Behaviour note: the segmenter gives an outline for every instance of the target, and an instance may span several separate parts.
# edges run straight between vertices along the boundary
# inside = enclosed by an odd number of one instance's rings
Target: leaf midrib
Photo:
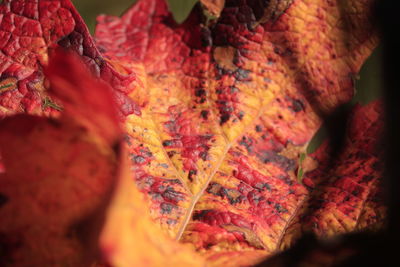
[[[182,224],[176,236],[176,240],[180,240],[188,225],[192,216],[195,206],[200,198],[204,193],[209,184],[212,180],[227,156],[228,152],[234,143],[258,120],[264,112],[268,105],[268,102],[260,108],[258,113],[250,123],[244,127],[242,133],[237,135],[231,142],[228,142],[220,159],[202,187],[200,191],[193,197]]]

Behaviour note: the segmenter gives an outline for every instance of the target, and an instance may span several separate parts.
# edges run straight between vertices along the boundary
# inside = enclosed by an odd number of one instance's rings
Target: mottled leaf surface
[[[350,125],[346,134],[346,147],[330,170],[326,168],[330,161],[328,141],[311,157],[320,162],[320,167],[306,175],[305,182],[311,190],[309,197],[304,203],[302,215],[289,227],[288,234],[294,236],[307,233],[293,246],[257,266],[343,266],[378,265],[386,260],[387,255],[391,253],[388,247],[392,246],[384,234],[374,230],[382,228],[386,211],[383,204],[384,196],[382,189],[382,168],[380,159],[382,151],[382,140],[377,139],[381,134],[383,121],[382,114],[382,105],[378,100],[363,107],[356,106],[349,121]],[[317,241],[310,233],[325,237],[328,241]],[[366,227],[374,231],[370,233],[357,233]],[[377,255],[371,254],[372,248]],[[348,235],[342,235],[349,232],[354,232]],[[286,248],[291,244],[285,243]]]
[[[150,200],[152,217],[173,237],[192,245],[216,264],[229,264],[229,260],[240,251],[261,255],[269,255],[297,236],[288,231],[309,199],[310,189],[298,182],[297,173],[299,159],[309,141],[320,125],[321,117],[333,111],[340,105],[350,100],[354,93],[353,80],[361,65],[376,43],[372,28],[368,21],[370,1],[351,1],[341,4],[336,1],[270,1],[265,3],[258,1],[227,1],[218,20],[206,26],[202,10],[197,7],[183,24],[178,25],[173,20],[163,0],[140,1],[121,17],[99,16],[96,38],[99,48],[108,57],[114,60],[130,61],[138,66],[143,87],[130,96],[142,106],[142,116],[129,116],[127,120],[127,137],[136,185]],[[344,229],[333,226],[316,232],[322,236]],[[324,217],[316,216],[321,224]],[[347,175],[344,166],[341,175]],[[345,231],[356,229],[349,226]]]
[[[342,153],[336,158],[330,157],[329,146],[325,145],[313,155],[304,157],[307,145],[326,117],[352,98],[354,91],[354,78],[377,42],[369,17],[371,1],[293,0],[250,0],[200,1],[182,25],[175,22],[164,0],[141,0],[121,17],[99,16],[95,40],[91,38],[84,23],[68,0],[7,0],[0,5],[0,23],[0,100],[2,116],[17,113],[48,114],[55,110],[62,111],[57,119],[21,115],[5,119],[0,130],[1,158],[5,165],[0,167],[0,214],[7,219],[0,223],[0,241],[5,263],[23,266],[32,263],[42,266],[55,264],[78,266],[87,266],[91,254],[83,249],[100,247],[103,259],[113,266],[237,266],[250,265],[289,247],[308,231],[322,238],[349,232],[381,228],[385,214],[381,198],[381,171],[379,142],[381,113],[379,103],[355,109]],[[56,52],[60,46],[79,55],[96,79],[69,53]],[[118,121],[125,122],[125,147],[121,151]],[[82,238],[82,225],[94,229],[90,237]],[[213,9],[217,11],[212,19],[207,13]],[[118,113],[113,110],[113,100],[118,104]],[[55,52],[55,60],[46,68]]]
[[[377,230],[382,228],[386,214],[382,189],[382,174],[383,168],[381,160],[383,150],[381,137],[383,128],[382,105],[378,100],[363,107],[358,105],[353,108],[352,115],[349,121],[349,125],[346,135],[345,148],[337,160],[332,164],[329,152],[330,150],[328,142],[322,145],[311,157],[318,162],[318,168],[307,173],[302,182],[309,188],[310,193],[304,202],[299,215],[287,229],[287,236],[282,248],[288,247],[296,236],[300,236],[303,232],[313,232],[318,236],[329,237],[354,231],[358,232],[366,228]]]
[[[189,247],[179,243],[169,238],[152,220],[149,213],[149,208],[142,194],[136,187],[132,186],[132,181],[130,167],[130,161],[125,154],[120,163],[119,178],[113,199],[106,214],[106,220],[99,240],[103,255],[107,262],[113,266],[200,266],[205,266],[205,261]]]
[[[85,23],[75,9],[70,1],[60,0],[34,0],[30,1],[18,0],[5,0],[0,6],[0,115],[4,116],[8,114],[21,113],[38,114],[47,113],[61,109],[48,98],[46,91],[48,85],[43,74],[43,69],[48,63],[49,56],[56,47],[63,47],[78,53],[95,74],[110,84],[115,88],[114,95],[121,109],[121,113],[125,115],[135,112],[140,112],[136,104],[126,97],[126,93],[135,87],[135,76],[132,70],[117,66],[103,59],[94,44]]]

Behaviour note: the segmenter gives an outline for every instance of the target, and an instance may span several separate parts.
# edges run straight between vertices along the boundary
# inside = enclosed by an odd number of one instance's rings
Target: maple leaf
[[[26,92],[38,95],[36,104],[48,97],[43,88],[48,78],[65,109],[60,118],[63,126],[80,125],[63,133],[52,134],[49,119],[26,117],[29,125],[44,124],[43,144],[51,143],[54,137],[60,135],[64,146],[73,134],[92,145],[85,156],[98,155],[111,170],[119,169],[119,176],[111,171],[103,173],[108,181],[96,201],[88,201],[89,209],[71,212],[73,217],[54,215],[58,233],[63,233],[76,217],[90,217],[90,209],[105,220],[101,233],[96,232],[91,240],[98,241],[105,261],[114,266],[210,265],[215,266],[233,266],[250,265],[289,247],[306,232],[311,231],[320,237],[380,227],[384,219],[384,208],[380,200],[380,170],[375,146],[379,128],[379,104],[374,104],[361,111],[357,107],[353,126],[343,151],[332,166],[324,145],[316,154],[301,160],[307,145],[325,118],[353,96],[355,75],[377,42],[372,26],[369,22],[370,1],[291,0],[279,1],[219,1],[201,1],[207,12],[214,11],[216,19],[208,20],[199,4],[183,24],[175,24],[164,0],[141,0],[121,17],[100,16],[94,44],[81,18],[68,1],[4,1],[0,11],[4,33],[11,35],[10,42],[2,46],[10,52],[0,58],[4,62],[0,85],[4,113],[24,112],[41,114],[44,110],[28,108],[31,99]],[[21,140],[8,133],[21,123],[10,117],[10,127],[5,127],[4,150],[5,173],[1,181],[9,181],[13,177],[25,177],[27,173],[17,168],[17,158],[28,153]],[[68,243],[76,240],[52,238],[61,245],[49,244],[45,249],[75,248],[75,257],[67,258],[68,253],[56,251],[37,257],[39,263],[67,261],[80,264],[85,253]],[[45,77],[42,70],[47,64],[47,58],[59,46],[76,51],[100,80],[93,79],[78,63],[67,63],[57,56]],[[115,100],[125,123],[125,141],[129,155],[112,150],[119,141],[116,120],[107,107]],[[21,31],[38,37],[29,49],[14,49],[23,35]],[[77,157],[83,161],[79,180],[85,181],[91,168],[85,158]],[[21,244],[28,245],[33,233],[17,229],[15,233],[23,236]],[[22,207],[18,213],[24,226],[39,215],[24,217]],[[108,209],[109,191],[117,176],[119,181]],[[11,139],[23,150],[17,157],[9,145]],[[45,159],[23,162],[34,169]],[[121,160],[117,163],[104,156],[104,151]],[[30,130],[22,127],[18,133],[30,137]],[[52,168],[62,173],[65,168],[58,162]],[[113,88],[112,95],[105,95],[107,82]],[[303,182],[298,179],[299,168],[305,171]],[[28,254],[14,256],[23,264]],[[74,197],[74,192],[66,191],[65,201]],[[15,205],[22,205],[24,198],[15,197]],[[51,191],[46,178],[42,190]],[[48,196],[49,202],[63,203],[56,198]],[[42,27],[24,26],[18,20]],[[81,190],[90,190],[92,186],[83,184]],[[45,225],[51,221],[42,220],[34,223]],[[55,151],[66,149],[54,143]],[[14,230],[8,223],[3,231]],[[17,252],[32,253],[24,247]],[[24,188],[29,191],[34,188],[28,183]],[[43,230],[41,237],[48,235],[49,230]],[[37,204],[38,198],[33,196],[31,200]],[[10,192],[18,191],[16,185]],[[62,71],[65,64],[69,71]]]

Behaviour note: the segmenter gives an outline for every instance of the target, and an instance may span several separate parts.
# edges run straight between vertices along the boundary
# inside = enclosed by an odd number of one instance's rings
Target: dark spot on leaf
[[[160,207],[161,209],[161,213],[164,214],[170,214],[175,206],[169,203],[161,203]]]
[[[154,178],[151,176],[146,176],[144,180],[145,180],[145,183],[151,186],[154,182]]]
[[[275,208],[278,212],[279,213],[284,213],[288,211],[288,210],[283,207],[278,203],[276,204],[275,204],[274,208],[275,206]]]
[[[253,151],[252,147],[253,143],[252,139],[250,138],[245,137],[247,136],[243,136],[241,140],[239,141],[239,145],[241,145],[245,147],[248,153],[252,153]]]
[[[193,181],[193,177],[197,174],[197,170],[190,170],[188,176],[189,181],[192,182]]]
[[[147,149],[140,149],[140,153],[141,152],[143,156],[148,157],[148,158],[153,156],[152,152]]]
[[[289,106],[290,109],[297,113],[298,112],[303,111],[305,107],[304,106],[303,102],[299,101],[301,100],[294,99],[290,99],[291,105],[292,106]]]
[[[168,185],[166,189],[162,194],[163,198],[168,201],[175,203],[179,203],[178,202],[183,200],[184,198],[184,197],[183,193],[182,193],[175,191],[173,187],[169,186]]]
[[[264,191],[265,189],[269,191],[271,191],[271,186],[267,183],[262,183],[260,182],[256,184],[255,185],[254,187],[259,190]]]
[[[360,192],[360,191],[356,189],[352,191],[352,194],[357,197],[359,196]]]
[[[201,211],[195,211],[193,216],[193,220],[198,220],[198,221],[203,219],[210,211],[211,210],[203,210]]]
[[[209,111],[205,110],[202,110],[201,113],[201,117],[206,120],[208,119]]]
[[[175,151],[168,151],[167,154],[170,159],[172,157],[176,154],[178,153]]]
[[[164,123],[164,127],[171,132],[175,132],[176,130],[176,122],[174,121],[169,121]]]
[[[260,193],[256,191],[253,191],[248,194],[248,199],[252,202],[257,205],[260,201],[264,200],[264,198]]]
[[[271,163],[275,164],[280,167],[286,171],[288,171],[295,170],[296,166],[296,162],[292,159],[289,159],[284,156],[280,155],[273,151],[270,150],[266,151],[261,151],[257,153],[257,157],[264,163]]]
[[[174,225],[178,222],[177,221],[172,219],[168,219],[167,222],[168,225]]]
[[[195,92],[195,96],[200,97],[205,96],[206,92],[203,88],[198,88]]]
[[[178,179],[169,180],[172,182],[170,183],[182,185],[182,182]]]
[[[238,191],[233,189],[228,189],[217,183],[213,182],[214,183],[210,183],[206,191],[211,194],[224,198],[226,197],[230,203],[231,204],[233,205],[240,202],[246,198]]]
[[[230,114],[224,113],[226,114],[222,114],[220,118],[220,125],[222,125],[227,122],[230,118]]]
[[[136,155],[132,157],[132,161],[137,164],[142,164],[146,162],[145,158],[139,155]]]
[[[164,163],[161,163],[160,166],[166,169],[168,168],[168,164]]]
[[[234,74],[235,78],[239,81],[246,81],[248,80],[250,71],[239,68],[239,69],[236,70]]]
[[[241,121],[243,118],[245,113],[242,111],[241,111],[238,113],[238,117]]]
[[[232,86],[230,90],[231,93],[235,93],[239,92],[239,89],[237,87],[233,86]]]
[[[173,142],[170,140],[165,140],[167,141],[163,141],[162,144],[164,147],[172,146]]]
[[[160,201],[164,200],[163,199],[160,193],[150,192],[147,193],[151,196],[152,200]]]
[[[211,182],[208,186],[208,187],[206,191],[207,192],[214,195],[219,196],[219,192],[222,187],[220,184],[213,182]]]
[[[199,155],[202,160],[205,161],[209,160],[208,150],[208,146],[207,149],[207,150],[202,152],[201,151]]]
[[[131,146],[132,145],[131,138],[129,135],[124,135],[124,140],[128,146]]]
[[[112,146],[112,149],[116,155],[119,155],[121,152],[121,145],[120,141],[115,142]]]

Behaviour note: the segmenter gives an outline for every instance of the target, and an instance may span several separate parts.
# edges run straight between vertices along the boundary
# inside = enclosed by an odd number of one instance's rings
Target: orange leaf
[[[114,198],[106,215],[107,219],[101,234],[100,243],[105,259],[114,266],[204,266],[204,260],[190,248],[176,242],[165,235],[158,226],[152,222],[148,212],[149,208],[140,192],[132,184],[129,161],[126,154],[122,159],[118,185],[114,194]]]
[[[203,5],[219,18],[209,22],[198,6],[183,24],[175,24],[164,0],[141,0],[121,17],[100,16],[94,44],[81,18],[68,0],[39,1],[5,0],[0,7],[0,34],[4,37],[0,44],[0,100],[2,116],[17,113],[46,114],[59,107],[48,99],[49,91],[65,109],[56,120],[23,115],[8,118],[1,122],[0,145],[5,173],[0,174],[0,215],[7,219],[0,223],[0,241],[8,257],[0,257],[7,265],[87,265],[97,259],[98,245],[105,261],[113,266],[237,266],[250,265],[289,247],[306,232],[312,231],[321,238],[342,233],[382,227],[386,211],[381,202],[379,155],[376,139],[379,134],[380,107],[377,103],[365,108],[357,107],[343,150],[335,164],[330,163],[328,144],[303,162],[301,156],[322,121],[353,96],[355,75],[377,42],[369,17],[371,0],[333,1],[329,0],[239,1],[202,1]],[[121,143],[118,115],[125,123],[125,149]],[[56,51],[60,47],[76,52],[86,64],[86,69],[72,54]],[[298,180],[299,162],[307,166],[303,182]],[[87,66],[97,78],[88,74]],[[114,110],[114,100],[118,105],[118,112]]]
[[[133,164],[132,173],[138,187],[149,200],[152,218],[173,238],[189,244],[216,265],[237,265],[250,254],[256,255],[255,260],[278,251],[297,238],[301,232],[291,232],[291,226],[300,218],[311,193],[307,187],[299,183],[296,175],[300,156],[325,117],[354,95],[353,78],[377,42],[368,19],[370,1],[352,1],[344,3],[323,0],[307,1],[271,1],[264,5],[257,1],[227,1],[218,20],[210,27],[205,26],[202,12],[197,8],[181,26],[174,23],[163,0],[140,1],[120,18],[105,16],[99,16],[96,32],[97,43],[111,60],[129,62],[142,69],[139,76],[143,86],[129,95],[142,106],[142,114],[128,116],[126,127],[130,157]],[[343,231],[342,226],[337,224],[316,232],[321,236]],[[362,225],[352,223],[343,230],[352,231]],[[361,209],[351,216],[361,217]]]

